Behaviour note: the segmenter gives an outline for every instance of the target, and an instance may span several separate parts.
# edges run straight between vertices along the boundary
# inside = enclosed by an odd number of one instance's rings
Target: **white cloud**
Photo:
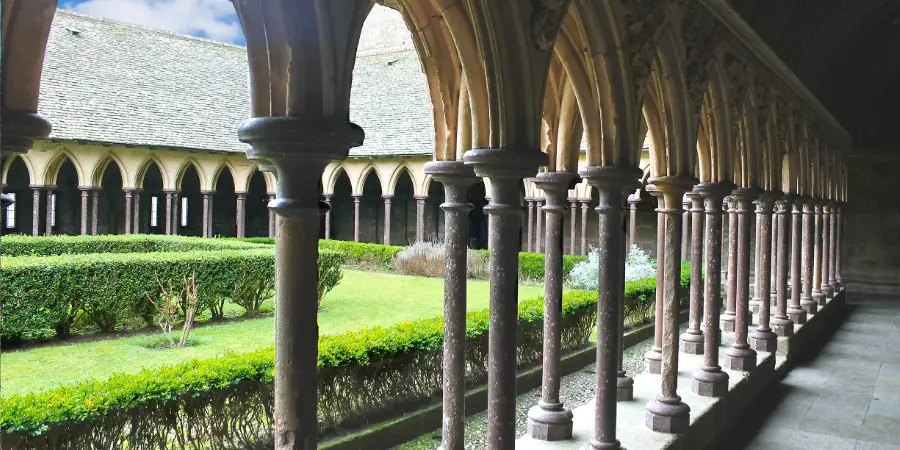
[[[243,42],[242,32],[231,2],[224,0],[88,0],[78,3],[66,3],[63,7],[77,12],[166,30],[181,34],[194,35],[225,42]]]

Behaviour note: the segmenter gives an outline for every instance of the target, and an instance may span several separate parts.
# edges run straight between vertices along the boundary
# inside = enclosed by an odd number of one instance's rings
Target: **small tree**
[[[161,292],[158,304],[148,294],[147,298],[156,310],[157,314],[157,322],[169,342],[169,347],[184,347],[189,336],[196,314],[198,299],[198,287],[196,283],[194,274],[189,278],[183,278],[182,290],[177,293],[169,280],[168,288],[166,288],[155,273],[156,280]],[[181,336],[177,344],[173,341],[172,330],[180,316],[181,308],[184,312],[184,321]]]
[[[327,294],[329,292],[340,283],[343,277],[342,266],[347,258],[342,254],[334,251],[324,250],[320,250],[318,257],[318,294],[317,305],[320,309],[322,301]]]

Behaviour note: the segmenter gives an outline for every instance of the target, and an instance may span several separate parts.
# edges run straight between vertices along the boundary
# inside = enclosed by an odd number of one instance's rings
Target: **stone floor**
[[[825,450],[900,450],[900,298],[867,296],[863,298],[848,296],[849,316],[812,361],[800,363],[781,382],[765,404],[761,404],[758,416],[763,418],[762,422],[748,426],[744,447],[736,448],[792,450],[806,449]]]

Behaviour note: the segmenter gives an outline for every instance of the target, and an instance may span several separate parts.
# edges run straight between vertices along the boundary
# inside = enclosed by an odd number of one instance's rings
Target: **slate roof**
[[[38,112],[54,124],[50,139],[86,141],[141,146],[170,147],[203,151],[244,152],[247,146],[236,139],[236,126],[250,115],[246,48],[59,10],[55,17],[46,51]],[[413,48],[391,53],[371,54],[357,58],[351,101],[351,119],[366,130],[365,145],[351,150],[351,156],[431,155],[434,147],[433,112],[428,93],[426,79]]]

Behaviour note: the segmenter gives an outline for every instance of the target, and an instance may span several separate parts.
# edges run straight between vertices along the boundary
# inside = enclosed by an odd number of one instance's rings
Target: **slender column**
[[[53,219],[55,214],[56,206],[53,201],[53,196],[56,186],[47,186],[45,191],[46,203],[46,214],[45,235],[49,236],[53,235]]]
[[[383,243],[386,245],[391,245],[391,241],[390,237],[391,233],[391,201],[394,195],[386,194],[382,196],[384,202],[384,222]]]
[[[749,303],[751,315],[758,314],[759,310],[761,280],[760,276],[761,272],[761,257],[765,252],[761,246],[761,229],[759,220],[755,221],[753,245],[755,246],[755,251],[753,255],[753,285],[752,297]],[[758,200],[756,200],[752,203],[757,204]]]
[[[829,265],[828,282],[833,292],[836,293],[841,289],[837,281],[836,277],[837,241],[837,220],[838,202],[831,202],[829,220],[830,245],[829,252]]]
[[[468,188],[477,181],[472,168],[459,161],[438,161],[426,163],[424,170],[443,185],[446,200],[441,206],[445,216],[444,324],[443,366],[443,392],[442,403],[443,413],[441,450],[464,450],[465,409],[465,375],[466,361],[465,357],[466,333],[467,230],[467,218],[472,206],[467,200]]]
[[[269,212],[269,238],[275,238],[277,233],[277,218],[275,213],[270,207]],[[276,200],[276,194],[269,194],[269,202],[270,204]]]
[[[634,380],[627,372],[624,367],[624,353],[625,307],[625,278],[624,273],[625,265],[628,254],[628,246],[625,238],[621,239],[621,247],[619,255],[622,274],[619,278],[619,287],[617,291],[618,297],[618,331],[616,336],[618,341],[617,358],[617,393],[616,398],[618,402],[632,401],[634,398]],[[623,192],[623,199],[630,198],[631,188],[627,191]],[[626,224],[622,223],[621,228],[624,232]],[[637,186],[639,183],[635,183],[630,186]]]
[[[543,253],[543,238],[544,240],[543,231],[543,220],[544,214],[542,210],[542,207],[544,203],[544,199],[538,197],[535,201],[535,208],[536,222],[534,251],[537,253]]]
[[[488,419],[487,448],[496,449],[513,448],[515,439],[516,419],[516,348],[517,318],[519,233],[523,210],[520,199],[519,189],[525,177],[535,175],[539,166],[546,163],[547,155],[537,150],[532,151],[493,149],[474,149],[465,153],[464,160],[467,165],[473,166],[477,175],[489,179],[491,188],[490,202],[483,210],[489,215],[490,279],[490,316],[488,358]]]
[[[331,202],[332,202],[333,194],[323,194],[324,202],[328,205],[328,209],[325,214],[325,224],[324,235],[325,239],[331,239],[331,210],[333,206]]]
[[[770,292],[770,299],[773,305],[775,305],[777,298],[777,262],[779,249],[778,242],[779,237],[783,232],[776,217],[772,215],[772,232],[770,256],[770,284],[769,288]]]
[[[748,342],[749,310],[750,229],[752,200],[756,197],[756,190],[751,188],[738,188],[732,194],[732,199],[737,217],[737,237],[735,319],[735,343],[726,351],[725,366],[728,370],[748,371],[756,368],[757,356],[756,351],[751,348]]]
[[[236,236],[240,238],[245,238],[245,232],[246,214],[245,209],[246,193],[242,192],[236,192]]]
[[[683,213],[682,222],[681,253],[682,257],[685,261],[689,259],[691,255],[690,249],[692,232],[691,234],[691,201],[686,198],[682,200],[682,207]]]
[[[203,204],[202,207],[202,237],[211,237],[210,229],[211,231],[212,211],[212,194],[214,191],[203,190],[205,191],[201,191]]]
[[[172,235],[172,198],[173,194],[171,190],[164,190],[165,196],[165,212],[163,216],[165,221],[165,235]]]
[[[636,239],[637,229],[636,217],[637,211],[637,206],[639,201],[634,194],[628,195],[627,201],[629,209],[629,221],[628,247],[627,254],[631,247],[636,245],[637,241]]]
[[[99,212],[99,197],[100,189],[95,188],[91,192],[92,201],[91,224],[91,235],[95,236],[98,234]]]
[[[41,203],[43,186],[32,185],[31,187],[33,195],[32,224],[32,234],[34,238],[40,235],[42,225],[40,211],[40,207]]]
[[[124,231],[125,234],[132,234],[131,229],[132,219],[132,211],[133,203],[132,198],[133,198],[131,189],[124,189],[125,202],[124,221],[125,226]]]
[[[836,236],[835,251],[835,280],[840,287],[843,288],[843,282],[841,262],[842,246],[841,248],[842,236],[842,212],[843,206],[839,204],[837,208],[837,214],[835,220],[835,232]]]
[[[596,210],[599,216],[597,249],[599,256],[598,305],[596,372],[597,380],[595,407],[594,435],[587,447],[593,449],[621,449],[620,442],[616,439],[617,403],[619,396],[619,350],[622,337],[619,331],[619,311],[622,307],[622,290],[624,275],[623,247],[625,239],[623,197],[625,192],[635,188],[640,172],[614,167],[589,166],[581,168],[581,176],[597,189],[599,202]]]
[[[527,215],[527,238],[526,251],[530,253],[534,251],[534,240],[533,227],[534,213],[535,203],[533,199],[526,199],[528,208]]]
[[[775,203],[775,218],[776,224],[775,229],[780,231],[776,234],[776,262],[774,274],[776,290],[776,312],[770,324],[776,336],[784,337],[793,335],[793,322],[788,314],[787,282],[788,278],[788,240],[786,236],[790,210],[793,196],[787,194]]]
[[[678,346],[681,259],[682,211],[680,206],[684,193],[692,189],[694,181],[685,177],[657,177],[650,180],[658,191],[663,194],[665,207],[660,210],[660,215],[664,217],[665,231],[664,256],[663,287],[664,293],[661,386],[660,394],[646,406],[646,426],[655,432],[674,433],[684,433],[690,424],[690,409],[677,393],[678,359],[679,355]]]
[[[801,270],[803,246],[803,201],[800,197],[795,196],[791,205],[792,209],[791,220],[791,261],[790,265],[791,277],[791,293],[790,302],[787,312],[790,319],[796,325],[801,324],[805,324],[807,319],[807,312],[801,303],[801,292],[803,289],[803,283],[801,279]]]
[[[80,235],[87,235],[88,227],[88,213],[89,209],[88,205],[89,201],[89,193],[92,187],[79,187],[81,194],[80,229]]]
[[[577,236],[577,229],[578,207],[578,200],[575,198],[569,198],[570,220],[570,249],[569,254],[574,255],[578,255]]]
[[[696,355],[703,354],[704,348],[704,336],[700,326],[703,319],[703,285],[702,281],[703,233],[704,214],[703,197],[701,193],[696,190],[685,195],[689,200],[688,215],[692,222],[690,229],[691,233],[691,242],[682,248],[690,251],[691,275],[689,314],[689,327],[681,336],[681,351]]]
[[[830,280],[831,269],[830,265],[831,259],[830,253],[831,249],[831,234],[830,230],[831,220],[831,201],[824,201],[822,208],[822,252],[821,275],[821,283],[820,290],[829,298],[834,297],[834,290],[831,285]]]
[[[133,215],[133,225],[132,229],[134,234],[141,234],[140,223],[140,197],[141,189],[134,189],[132,194],[134,204]]]
[[[705,327],[704,346],[704,366],[693,374],[692,392],[699,395],[713,397],[721,397],[727,393],[729,376],[724,372],[719,364],[719,345],[721,332],[718,321],[722,302],[721,296],[722,228],[722,200],[731,187],[723,184],[704,184],[697,185],[696,191],[703,196],[706,218],[706,274],[704,294],[704,323]]]
[[[425,204],[428,197],[426,196],[415,196],[416,204],[416,242],[425,242]]]
[[[801,269],[802,293],[800,301],[802,308],[809,314],[815,314],[818,310],[818,301],[813,299],[813,276],[814,216],[814,206],[811,199],[807,198],[803,205],[802,226],[802,260]]]
[[[758,327],[750,336],[750,344],[755,351],[774,352],[777,348],[777,337],[770,327],[770,313],[771,309],[770,288],[771,268],[770,259],[774,255],[770,252],[772,236],[772,209],[774,205],[776,194],[769,192],[764,192],[756,202],[757,206],[758,251],[760,252],[757,256],[759,271],[755,274],[756,278],[754,285],[759,298],[758,311]]]
[[[813,241],[812,282],[812,286],[811,297],[820,307],[825,305],[826,295],[821,291],[822,277],[822,264],[823,260],[822,255],[822,225],[823,221],[822,216],[822,205],[821,200],[817,200],[814,205],[814,214],[813,218],[814,226],[812,237]]]
[[[646,371],[652,374],[661,374],[662,366],[664,303],[664,272],[666,215],[662,212],[665,210],[665,199],[662,193],[653,186],[647,185],[647,192],[657,199],[657,242],[656,246],[657,262],[657,277],[656,275],[654,342],[650,349],[644,356],[645,367]]]
[[[582,229],[581,236],[581,244],[580,255],[587,255],[588,248],[587,241],[588,217],[589,205],[590,199],[581,199],[581,225]]]
[[[359,243],[359,239],[360,211],[360,202],[363,195],[357,194],[352,195],[354,206],[354,241]]]
[[[178,235],[180,229],[181,211],[181,198],[179,190],[174,190],[172,194],[173,203],[172,208],[172,214],[171,218],[172,224],[172,235]]]
[[[566,210],[566,196],[569,184],[578,176],[574,173],[558,172],[543,172],[536,175],[534,182],[544,193],[546,203],[542,210],[546,213],[545,280],[543,338],[542,394],[539,403],[528,411],[528,433],[535,439],[551,441],[572,439],[572,412],[560,401],[561,361],[562,305],[563,281],[563,238],[564,218]]]
[[[727,283],[726,309],[720,319],[722,332],[735,332],[736,312],[737,280],[738,226],[738,216],[735,201],[732,195],[727,197],[728,226],[728,230]]]

